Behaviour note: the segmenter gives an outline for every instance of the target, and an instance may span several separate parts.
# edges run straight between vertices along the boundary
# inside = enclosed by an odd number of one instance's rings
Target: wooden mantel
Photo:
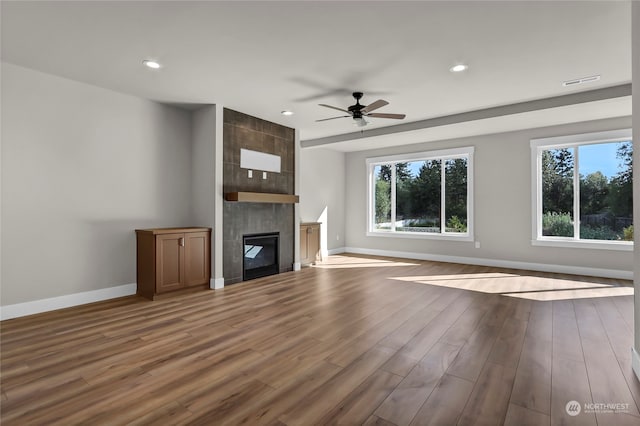
[[[299,202],[299,196],[297,195],[270,193],[244,192],[230,192],[225,194],[225,198],[227,201],[242,202],[269,203],[294,204]]]

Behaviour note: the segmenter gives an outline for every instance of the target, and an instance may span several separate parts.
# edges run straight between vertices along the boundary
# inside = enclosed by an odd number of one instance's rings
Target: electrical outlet
[[[262,176],[263,180],[266,180],[267,178],[267,173],[268,172],[264,171]]]
[[[339,241],[340,237],[338,233],[336,236],[336,240]]]
[[[479,241],[476,241],[475,244],[475,248],[478,249],[482,246],[481,245]]]
[[[253,176],[253,172],[252,170],[248,170],[248,178],[252,178]]]

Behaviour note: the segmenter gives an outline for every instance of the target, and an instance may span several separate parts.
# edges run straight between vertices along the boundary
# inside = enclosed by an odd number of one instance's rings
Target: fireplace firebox
[[[279,233],[266,233],[262,234],[243,235],[243,279],[244,281],[279,273]]]

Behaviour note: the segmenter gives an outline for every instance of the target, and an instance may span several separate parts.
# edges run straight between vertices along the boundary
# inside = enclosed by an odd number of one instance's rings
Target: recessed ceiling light
[[[149,68],[153,69],[157,69],[161,68],[161,64],[153,60],[145,60],[144,59],[143,64]]]
[[[450,68],[450,71],[453,72],[460,72],[465,71],[468,67],[467,65],[463,64],[458,64]]]
[[[286,116],[290,116],[294,114],[292,111],[288,110],[285,110],[281,111],[281,114]]]

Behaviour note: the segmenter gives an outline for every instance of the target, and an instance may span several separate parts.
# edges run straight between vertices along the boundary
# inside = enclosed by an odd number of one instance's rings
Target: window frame
[[[595,249],[626,251],[632,251],[634,246],[632,241],[597,240],[585,239],[580,239],[580,179],[578,150],[575,151],[574,160],[573,187],[574,237],[548,236],[542,236],[542,151],[550,149],[556,149],[573,148],[588,145],[632,141],[632,129],[619,129],[615,130],[532,139],[530,140],[531,152],[532,235],[531,245],[538,246]]]
[[[380,237],[426,239],[461,241],[474,241],[474,232],[473,169],[474,146],[449,149],[383,156],[366,158],[367,200],[366,216],[367,236]],[[392,205],[391,214],[392,230],[375,230],[375,214],[374,201],[375,177],[373,171],[376,165],[394,165],[398,163],[407,162],[438,160],[444,161],[458,158],[467,158],[467,233],[442,231],[438,233],[416,232],[403,232],[395,231],[396,192],[395,177],[395,167],[391,168],[392,172],[391,199]],[[444,230],[446,205],[445,175],[443,171],[441,178],[441,225]]]

